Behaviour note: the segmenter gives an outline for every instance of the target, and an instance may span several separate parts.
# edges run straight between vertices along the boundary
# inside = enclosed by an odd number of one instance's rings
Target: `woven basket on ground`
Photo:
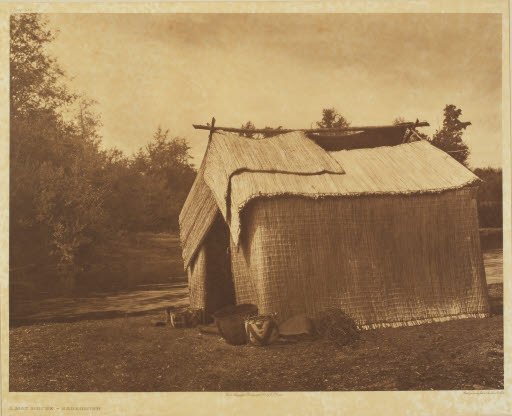
[[[258,309],[256,305],[250,304],[240,304],[242,305],[230,306],[232,305],[223,308],[213,314],[214,319],[221,335],[226,341],[228,343],[232,345],[239,345],[247,343],[247,339],[245,327],[245,319],[257,315]]]

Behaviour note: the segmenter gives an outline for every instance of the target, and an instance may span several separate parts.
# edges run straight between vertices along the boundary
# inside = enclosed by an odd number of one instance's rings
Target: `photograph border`
[[[186,393],[182,392],[134,393],[75,393],[9,392],[9,233],[9,23],[9,16],[13,13],[31,12],[46,13],[500,13],[502,17],[502,164],[504,181],[503,198],[503,252],[504,256],[503,271],[507,278],[512,275],[511,189],[510,86],[510,14],[508,1],[485,0],[420,1],[353,1],[332,2],[314,1],[244,1],[234,2],[216,1],[162,2],[56,3],[37,3],[21,2],[0,4],[0,66],[2,75],[0,89],[4,104],[1,108],[0,123],[1,134],[0,167],[3,174],[0,181],[2,192],[0,200],[2,216],[0,222],[1,298],[1,357],[0,368],[2,388],[1,393],[2,400],[1,415],[120,415],[201,415],[228,414],[247,415],[258,414],[279,415],[343,414],[382,415],[420,414],[487,415],[512,415],[511,363],[509,359],[511,350],[511,285],[504,280],[504,333],[505,371],[504,390],[488,391],[332,392],[294,392]]]

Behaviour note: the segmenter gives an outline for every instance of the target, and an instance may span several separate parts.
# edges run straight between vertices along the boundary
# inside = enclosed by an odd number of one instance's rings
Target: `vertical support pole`
[[[214,131],[215,121],[216,121],[214,116],[213,118],[212,116],[211,129],[210,127],[209,142],[212,138],[212,136]]]

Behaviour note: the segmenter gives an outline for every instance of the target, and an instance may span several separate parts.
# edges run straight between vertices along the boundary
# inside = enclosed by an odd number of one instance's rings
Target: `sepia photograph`
[[[9,16],[9,139],[8,392],[342,392],[437,391],[504,392],[504,205],[504,145],[503,68],[503,14],[497,13],[103,13],[12,12]]]

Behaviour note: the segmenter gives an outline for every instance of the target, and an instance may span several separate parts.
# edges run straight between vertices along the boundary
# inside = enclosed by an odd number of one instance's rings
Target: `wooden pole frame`
[[[207,130],[210,131],[210,135],[215,131],[220,130],[228,132],[245,133],[288,133],[296,131],[300,131],[306,133],[346,132],[363,131],[390,129],[402,129],[431,126],[428,122],[412,122],[402,123],[394,125],[349,127],[337,128],[300,129],[284,129],[280,128],[274,129],[267,128],[263,129],[250,129],[227,127],[218,127],[214,125],[214,119],[212,119],[212,125],[206,125],[192,124],[195,129]]]

